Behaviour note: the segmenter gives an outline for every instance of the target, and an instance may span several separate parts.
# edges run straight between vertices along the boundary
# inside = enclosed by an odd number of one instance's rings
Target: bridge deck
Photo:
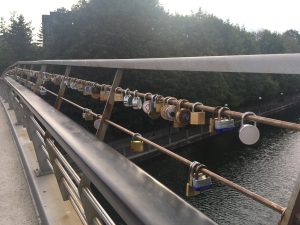
[[[0,206],[0,224],[4,224],[15,225],[19,224],[28,225],[32,225],[39,224],[38,221],[28,186],[23,170],[22,166],[19,159],[16,145],[9,127],[7,118],[2,104],[0,104],[0,185],[0,197],[1,201]]]

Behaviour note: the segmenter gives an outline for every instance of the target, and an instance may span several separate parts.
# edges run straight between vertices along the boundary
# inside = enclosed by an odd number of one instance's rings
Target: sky
[[[283,32],[289,29],[295,29],[300,31],[300,14],[299,12],[300,0],[272,0],[274,1],[255,0],[248,1],[236,0],[159,0],[161,5],[170,13],[189,14],[192,12],[197,12],[200,7],[203,11],[216,16],[224,20],[228,19],[231,23],[243,26],[249,31],[257,31],[265,28],[277,32]],[[31,21],[35,30],[34,33],[38,32],[41,26],[41,18],[42,14],[46,14],[60,7],[64,7],[68,9],[78,1],[76,0],[0,0],[0,16],[7,20],[14,11],[25,16],[26,21]]]

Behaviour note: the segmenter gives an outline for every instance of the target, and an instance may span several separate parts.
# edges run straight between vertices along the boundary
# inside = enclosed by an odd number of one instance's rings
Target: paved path
[[[31,197],[27,182],[18,156],[16,144],[14,142],[13,137],[10,131],[7,118],[5,112],[1,103],[0,104],[0,225],[35,225],[39,224]]]

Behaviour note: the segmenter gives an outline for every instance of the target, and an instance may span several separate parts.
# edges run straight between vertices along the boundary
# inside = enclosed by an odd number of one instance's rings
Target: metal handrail
[[[187,224],[191,223],[202,224],[216,224],[208,218],[155,180],[127,159],[99,140],[60,112],[56,110],[38,96],[12,79],[7,77],[5,80],[9,86],[13,89],[22,102],[34,115],[47,131],[72,159],[81,170],[86,177],[92,182],[117,212],[124,220],[127,224]],[[160,195],[155,194],[160,192]]]
[[[220,56],[187,57],[167,58],[157,58],[135,59],[100,59],[78,60],[50,60],[28,61],[18,61],[13,65],[62,65],[69,66],[92,67],[112,68],[119,69],[159,70],[182,71],[196,71],[219,72],[250,73],[261,73],[284,74],[300,74],[300,54],[294,53],[296,54],[277,54],[255,55],[242,55]]]

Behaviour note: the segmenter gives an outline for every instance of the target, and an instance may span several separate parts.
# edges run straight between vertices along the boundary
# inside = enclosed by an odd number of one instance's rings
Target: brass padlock
[[[219,118],[217,118],[218,111],[221,107],[222,106],[217,106],[216,108],[215,106],[214,113],[213,111],[212,116],[209,120],[209,133],[214,133],[215,131],[215,120]]]
[[[188,102],[188,100],[182,99],[181,99],[177,102],[176,109],[176,113],[174,121],[174,127],[183,127],[189,123],[190,119],[190,110],[189,110],[185,108],[181,108],[181,105],[184,103]]]
[[[163,105],[163,103],[161,99],[162,97],[163,96],[160,95],[156,96],[154,104],[155,104],[155,107],[154,107],[156,111],[156,112],[160,113],[161,111],[161,109]]]
[[[193,125],[205,125],[205,112],[203,111],[199,112],[195,112],[195,107],[198,105],[203,105],[203,104],[199,102],[195,102],[197,103],[194,103],[192,107],[192,111],[190,117],[190,124]]]
[[[84,85],[83,81],[78,79],[76,82],[76,87],[77,91],[82,92],[83,92]]]
[[[91,97],[94,99],[99,99],[100,97],[100,88],[96,86],[93,86],[92,89],[91,93]]]
[[[110,85],[101,85],[100,97],[100,101],[107,101],[109,94],[108,90],[107,92],[107,87]]]
[[[114,97],[114,101],[117,102],[123,101],[124,95],[122,91],[121,93],[121,88],[119,87],[118,86],[115,90]]]
[[[92,91],[92,87],[89,81],[88,84],[85,85],[83,89],[83,94],[84,96],[88,96],[91,95]]]
[[[130,149],[131,151],[139,153],[144,151],[144,148],[143,141],[137,139],[138,136],[141,136],[141,134],[137,133],[133,135],[132,138],[130,145]]]
[[[83,110],[82,117],[82,118],[86,120],[86,121],[90,121],[94,120],[93,113],[92,115],[92,110],[84,108],[86,109]]]

